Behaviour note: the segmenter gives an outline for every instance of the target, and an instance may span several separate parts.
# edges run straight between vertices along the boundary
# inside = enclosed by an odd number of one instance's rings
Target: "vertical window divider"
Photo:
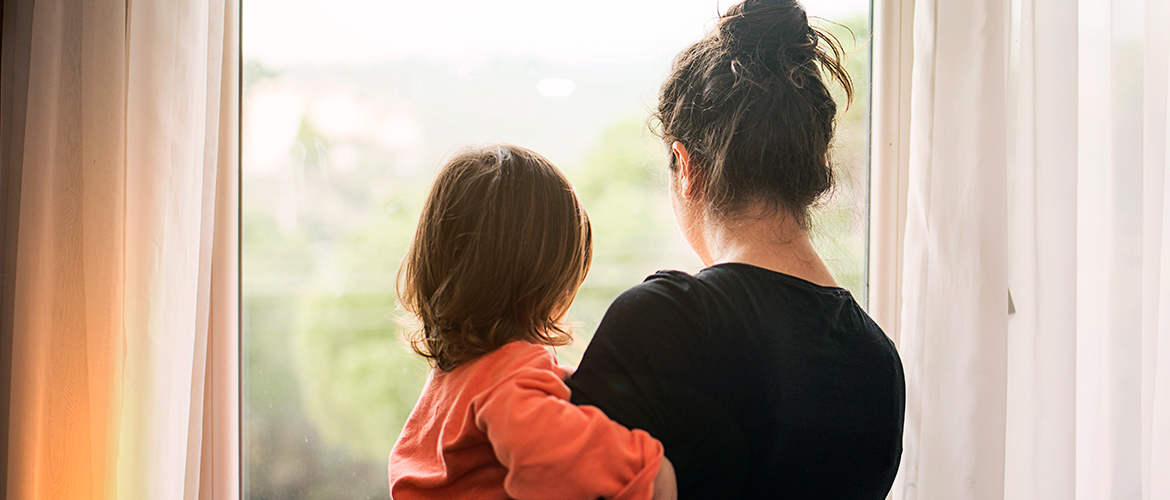
[[[903,247],[906,216],[907,180],[909,145],[910,94],[912,80],[914,0],[873,0],[872,12],[871,105],[870,145],[871,151],[868,261],[867,266],[867,296],[870,315],[897,344],[899,340]]]

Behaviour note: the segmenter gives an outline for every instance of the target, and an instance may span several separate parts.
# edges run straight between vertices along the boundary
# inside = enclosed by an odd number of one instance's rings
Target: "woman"
[[[659,272],[620,296],[609,309],[570,384],[574,403],[594,405],[625,426],[646,430],[661,441],[676,470],[679,498],[884,498],[891,486],[899,464],[905,400],[904,376],[894,345],[845,290],[838,285],[811,245],[808,233],[811,206],[833,185],[828,155],[837,109],[825,80],[836,80],[851,98],[852,84],[840,61],[842,49],[834,37],[809,25],[803,8],[794,0],[748,0],[730,8],[706,37],[681,53],[661,91],[656,117],[672,157],[670,167],[672,202],[680,230],[707,267],[694,276],[675,271]]]

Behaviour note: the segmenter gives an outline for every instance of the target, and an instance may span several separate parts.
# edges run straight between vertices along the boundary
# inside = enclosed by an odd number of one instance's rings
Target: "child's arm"
[[[676,478],[673,466],[669,459],[663,457],[659,470],[654,483],[653,500],[677,500],[677,487]]]
[[[509,375],[506,379],[473,401],[476,426],[486,433],[498,459],[508,470],[504,486],[507,493],[516,499],[563,498],[651,499],[656,480],[673,483],[673,471],[668,462],[664,465],[662,445],[642,430],[631,431],[607,418],[599,409],[589,406],[579,407],[568,402],[569,390],[552,368],[552,360],[534,360]],[[660,478],[660,468],[669,476]],[[551,366],[540,366],[543,361]]]

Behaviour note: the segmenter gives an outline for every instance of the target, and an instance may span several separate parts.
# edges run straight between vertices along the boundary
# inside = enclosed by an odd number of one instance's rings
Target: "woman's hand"
[[[665,457],[663,457],[657,474],[654,482],[653,493],[653,500],[677,500],[677,487],[675,473],[672,463]]]
[[[561,364],[556,367],[558,374],[563,381],[567,382],[570,377],[574,374],[577,369],[577,367],[573,365],[567,365]]]

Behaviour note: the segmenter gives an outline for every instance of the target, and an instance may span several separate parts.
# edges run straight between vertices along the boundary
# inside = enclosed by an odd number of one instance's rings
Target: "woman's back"
[[[746,264],[730,263],[711,267],[693,276],[678,272],[660,272],[618,297],[602,322],[578,370],[569,383],[574,403],[595,405],[626,426],[644,429],[661,440],[676,469],[680,498],[883,498],[892,484],[901,454],[905,393],[903,372],[894,346],[844,289],[819,286],[801,279]]]

